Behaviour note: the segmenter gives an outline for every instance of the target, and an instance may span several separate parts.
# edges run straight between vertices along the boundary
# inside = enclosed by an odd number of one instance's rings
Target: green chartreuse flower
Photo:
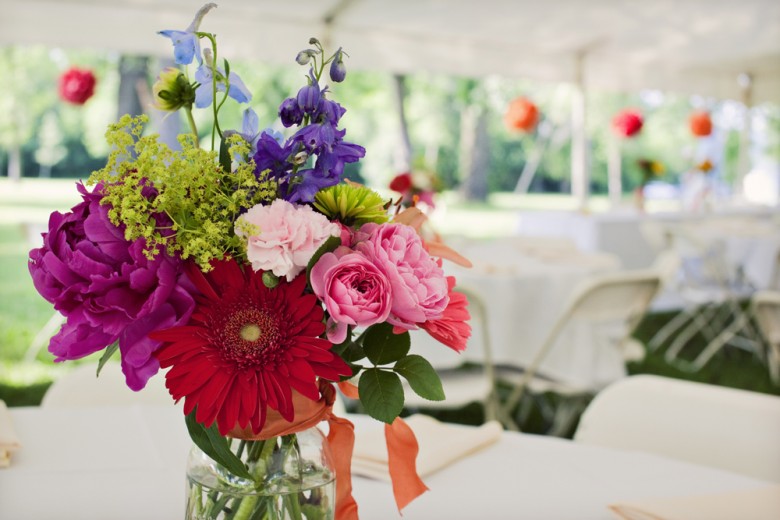
[[[360,225],[371,222],[378,223],[386,223],[388,219],[384,201],[378,193],[364,186],[351,183],[347,184],[339,184],[319,191],[315,196],[314,207],[329,218],[338,220],[345,225]]]
[[[158,79],[153,86],[153,94],[156,107],[161,110],[168,111],[176,111],[183,107],[191,108],[195,100],[195,90],[180,70],[172,67],[168,67],[161,72]]]

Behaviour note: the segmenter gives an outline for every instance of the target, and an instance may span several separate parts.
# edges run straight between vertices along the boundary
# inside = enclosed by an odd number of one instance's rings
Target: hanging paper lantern
[[[612,127],[614,132],[620,137],[629,138],[633,137],[639,133],[643,126],[643,116],[638,110],[630,109],[626,109],[615,115],[612,121]]]
[[[78,105],[83,105],[94,93],[96,78],[90,70],[73,67],[64,72],[59,79],[59,94],[62,99],[67,102]]]
[[[538,122],[539,116],[539,111],[536,105],[526,97],[518,97],[510,103],[504,117],[504,121],[507,127],[511,130],[526,132],[532,132]]]
[[[690,130],[695,137],[705,137],[711,135],[713,125],[709,113],[702,111],[697,111],[690,114],[689,122]]]
[[[394,191],[404,194],[412,188],[412,178],[411,173],[405,172],[395,176],[391,181],[389,185],[389,188]]]

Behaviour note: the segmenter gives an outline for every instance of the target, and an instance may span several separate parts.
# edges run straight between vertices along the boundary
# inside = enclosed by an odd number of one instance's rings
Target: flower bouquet
[[[645,201],[645,188],[649,183],[663,175],[665,171],[664,165],[660,162],[655,160],[645,158],[641,158],[636,161],[636,163],[641,175],[641,180],[635,191],[635,203],[639,211],[644,211]]]
[[[641,174],[640,187],[644,187],[652,181],[663,176],[665,169],[664,165],[660,162],[655,160],[644,158],[640,158],[636,162],[638,168]]]
[[[216,36],[199,30],[204,15],[216,5],[206,4],[186,29],[160,32],[172,41],[178,69],[164,69],[153,89],[158,109],[185,112],[192,130],[178,137],[182,150],[172,150],[152,134],[144,134],[146,118],[124,116],[105,133],[112,148],[106,166],[77,187],[83,200],[69,211],[52,213],[42,247],[31,251],[29,267],[36,289],[67,319],[48,347],[58,361],[73,360],[102,351],[97,372],[118,351],[128,387],[139,392],[162,367],[171,398],[182,401],[186,424],[195,445],[188,468],[187,518],[357,518],[357,506],[351,497],[350,464],[354,435],[351,423],[332,414],[337,385],[372,417],[385,423],[393,487],[399,509],[426,489],[415,472],[416,441],[399,416],[404,402],[402,377],[417,394],[432,400],[445,399],[437,373],[423,357],[410,352],[410,330],[422,328],[454,351],[464,350],[470,331],[466,297],[454,291],[455,279],[443,275],[442,258],[468,263],[441,243],[426,244],[416,233],[425,217],[414,207],[401,211],[366,187],[341,181],[344,165],[363,158],[365,149],[347,141],[339,122],[346,109],[331,99],[326,77],[336,84],[346,78],[343,49],[329,55],[314,37],[295,60],[309,66],[306,85],[280,105],[279,115],[290,136],[258,130],[258,116],[248,107],[240,130],[222,130],[218,112],[229,99],[248,104],[252,96],[228,61],[218,61]],[[213,116],[209,149],[201,149],[192,109],[208,109]],[[327,443],[313,427],[325,419],[329,423]],[[196,64],[192,79],[186,66]]]

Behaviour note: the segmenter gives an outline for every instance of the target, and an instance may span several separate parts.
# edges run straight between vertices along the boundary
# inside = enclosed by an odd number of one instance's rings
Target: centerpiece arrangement
[[[652,159],[645,158],[641,158],[636,161],[641,177],[640,182],[635,191],[635,203],[639,211],[644,211],[645,197],[645,192],[648,184],[662,177],[665,171],[664,165],[660,162]]]
[[[395,175],[388,185],[389,189],[401,194],[400,204],[406,207],[412,206],[416,207],[422,203],[424,209],[434,210],[436,206],[435,201],[435,196],[438,192],[440,188],[440,183],[438,178],[434,172],[424,167],[420,167],[408,172],[403,172]]]
[[[338,125],[346,109],[331,99],[327,79],[336,84],[346,79],[343,49],[329,55],[314,37],[295,60],[309,69],[304,87],[280,105],[279,116],[289,135],[259,129],[257,114],[247,107],[241,130],[222,130],[218,114],[228,99],[249,104],[252,95],[227,60],[220,61],[215,34],[199,31],[204,15],[216,5],[206,4],[186,29],[160,32],[172,41],[177,68],[163,70],[153,90],[158,109],[185,112],[191,131],[179,136],[180,150],[171,149],[146,131],[146,118],[124,116],[105,133],[112,150],[106,166],[77,187],[83,200],[66,213],[52,213],[42,247],[30,251],[29,269],[36,288],[67,320],[48,346],[57,361],[78,359],[102,350],[97,372],[118,351],[128,387],[139,392],[162,368],[171,397],[183,403],[186,424],[195,445],[188,466],[187,518],[289,518],[296,519],[357,518],[357,506],[351,496],[350,463],[354,435],[351,423],[332,414],[336,383],[371,416],[385,423],[395,498],[400,509],[426,489],[415,473],[416,441],[399,416],[404,404],[402,377],[417,394],[432,400],[445,399],[438,376],[426,359],[411,352],[409,330],[422,329],[456,352],[464,349],[470,333],[467,301],[442,269],[442,258],[468,263],[441,243],[425,243],[417,232],[425,217],[414,207],[402,211],[368,188],[341,180],[345,164],[356,162],[366,154],[361,146],[345,141],[346,131]],[[209,109],[214,123],[202,149],[192,110]],[[315,427],[323,419],[329,423],[327,443]]]

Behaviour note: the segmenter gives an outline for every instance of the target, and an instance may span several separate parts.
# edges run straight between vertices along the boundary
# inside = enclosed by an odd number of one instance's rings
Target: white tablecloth
[[[689,214],[675,213],[641,214],[636,212],[620,211],[596,214],[585,214],[574,212],[526,212],[519,216],[518,231],[519,235],[569,238],[576,242],[580,249],[591,252],[600,251],[617,255],[626,269],[649,267],[656,258],[658,245],[649,243],[642,230],[643,224],[647,223],[665,225],[681,224],[699,229],[704,234],[714,233],[724,242],[729,260],[738,261],[749,281],[759,289],[768,289],[771,283],[777,257],[780,252],[780,229],[777,212],[773,213],[769,210],[739,211]]]
[[[132,405],[65,409],[19,408],[10,410],[24,449],[14,454],[11,467],[0,471],[0,518],[11,520],[169,520],[183,517],[185,497],[185,459],[190,443],[179,408]],[[653,497],[669,497],[754,489],[768,483],[731,473],[641,453],[612,450],[559,439],[505,432],[499,442],[426,478],[430,490],[404,510],[403,520],[515,519],[554,520],[607,520],[613,518],[605,506],[611,502]],[[399,519],[388,483],[355,477],[353,481],[361,518],[368,520]],[[363,417],[354,417],[358,429],[379,426]]]
[[[477,294],[486,306],[493,360],[497,363],[524,367],[529,364],[566,306],[568,299],[577,285],[594,275],[615,272],[620,269],[620,261],[615,255],[582,252],[573,247],[567,249],[558,245],[544,245],[532,250],[527,242],[518,242],[511,239],[499,239],[483,242],[468,242],[456,245],[458,250],[475,264],[472,269],[461,269],[445,263],[445,271],[456,276],[458,285]],[[589,327],[577,326],[565,330],[541,367],[544,374],[587,386],[598,386],[625,376],[624,364],[619,352],[611,345],[596,342]],[[482,354],[479,348],[479,330],[475,329],[473,348],[467,348],[463,355],[469,360],[482,361]]]

